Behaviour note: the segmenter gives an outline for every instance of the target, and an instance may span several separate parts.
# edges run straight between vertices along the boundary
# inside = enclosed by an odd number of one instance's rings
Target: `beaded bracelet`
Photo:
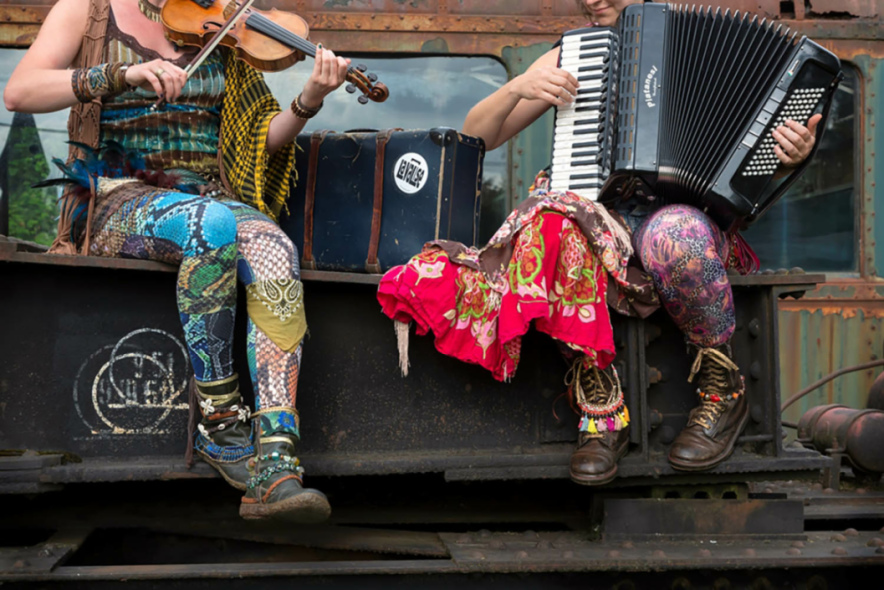
[[[96,98],[119,93],[131,87],[125,80],[126,71],[133,64],[122,62],[101,64],[92,67],[73,70],[71,80],[72,89],[78,101],[83,103],[90,102]]]
[[[310,109],[304,106],[301,101],[301,94],[299,94],[292,102],[290,107],[295,116],[298,118],[306,120],[315,116],[323,106],[324,102],[321,102],[319,106],[314,109]]]

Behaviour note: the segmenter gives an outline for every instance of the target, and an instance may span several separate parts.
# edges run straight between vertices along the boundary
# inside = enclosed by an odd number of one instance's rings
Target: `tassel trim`
[[[408,351],[409,343],[409,335],[410,323],[394,320],[394,329],[396,334],[399,357],[399,366],[403,377],[407,376],[410,364]]]

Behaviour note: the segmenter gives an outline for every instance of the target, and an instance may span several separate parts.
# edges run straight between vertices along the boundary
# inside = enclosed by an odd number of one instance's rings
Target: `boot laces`
[[[688,381],[692,381],[699,372],[698,390],[706,395],[701,398],[701,404],[692,414],[689,424],[698,424],[708,429],[715,423],[727,407],[731,391],[729,376],[734,371],[739,371],[739,367],[725,354],[714,348],[701,348],[694,361]],[[718,401],[713,400],[711,395],[718,395]]]

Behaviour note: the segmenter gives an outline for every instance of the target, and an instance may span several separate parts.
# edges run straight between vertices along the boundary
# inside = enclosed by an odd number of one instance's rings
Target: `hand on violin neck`
[[[342,85],[345,80],[350,60],[335,56],[333,52],[318,45],[313,70],[301,94],[301,102],[303,107],[313,110],[319,108],[327,95]]]

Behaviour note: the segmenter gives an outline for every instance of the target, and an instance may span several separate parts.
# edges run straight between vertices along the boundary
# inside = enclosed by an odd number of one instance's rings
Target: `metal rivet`
[[[498,540],[492,540],[489,544],[490,548],[499,550],[505,547],[505,545],[502,541]]]
[[[743,551],[743,555],[749,557],[754,557],[756,556],[756,552],[753,548],[748,548]]]
[[[884,554],[884,546],[880,547],[878,547],[875,552],[877,554]]]
[[[867,546],[874,547],[884,547],[884,541],[880,538],[872,538],[867,542]]]
[[[847,536],[857,536],[859,535],[858,531],[854,528],[849,528],[844,531],[844,535]]]
[[[706,549],[703,549],[699,550],[698,555],[701,557],[710,557],[712,556],[712,552],[710,550]]]
[[[634,543],[630,541],[626,541],[621,544],[621,548],[626,549],[633,549],[634,547]]]
[[[469,557],[473,559],[480,560],[485,560],[485,556],[482,552],[476,551],[469,553]]]
[[[566,559],[570,559],[574,557],[574,552],[572,551],[565,551],[564,553],[563,551],[562,557]]]
[[[797,548],[791,548],[786,551],[787,555],[794,556],[802,555],[801,554],[801,550]]]
[[[620,551],[616,550],[612,550],[607,553],[607,557],[615,559],[622,557]]]
[[[528,557],[528,553],[525,551],[518,551],[515,555],[516,559],[525,559]]]
[[[804,548],[805,545],[804,542],[800,541],[796,541],[792,543],[791,546],[797,548]]]
[[[838,533],[840,534],[836,534],[831,537],[831,540],[837,542],[842,542],[846,541],[846,536],[842,534]]]
[[[842,547],[837,547],[832,550],[832,554],[837,555],[847,555],[848,553],[846,549]]]

